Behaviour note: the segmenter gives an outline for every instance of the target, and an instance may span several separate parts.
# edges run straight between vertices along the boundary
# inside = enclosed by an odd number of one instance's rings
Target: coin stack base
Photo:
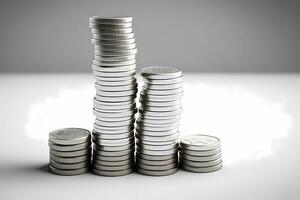
[[[222,160],[221,147],[220,140],[216,137],[211,136],[207,135],[189,135],[181,138],[180,144],[180,164],[182,169],[190,172],[201,173],[205,173],[217,171],[222,168]]]
[[[94,44],[94,58],[92,64],[93,73],[96,80],[95,86],[96,90],[96,95],[94,99],[94,114],[96,118],[92,135],[93,146],[92,169],[95,174],[103,176],[121,176],[129,174],[133,171],[134,161],[134,128],[136,109],[136,104],[135,100],[137,91],[136,70],[136,55],[137,51],[134,34],[132,30],[132,17],[126,17],[104,18],[95,16],[89,18],[89,26],[92,32],[92,44]]]
[[[141,105],[139,111],[139,117],[136,124],[136,142],[137,150],[136,157],[137,171],[141,174],[152,176],[164,176],[173,174],[177,172],[178,164],[178,138],[179,136],[178,127],[180,119],[180,115],[182,110],[181,105],[181,97],[183,92],[182,85],[182,73],[178,68],[170,67],[149,67],[143,69],[141,73],[145,82],[140,97],[140,101]]]
[[[53,131],[49,133],[49,140],[48,142],[50,150],[50,159],[49,170],[53,173],[59,175],[71,176],[72,175],[79,175],[88,172],[89,170],[91,158],[91,135],[89,131],[84,129],[74,128],[67,128],[65,129],[61,129]]]

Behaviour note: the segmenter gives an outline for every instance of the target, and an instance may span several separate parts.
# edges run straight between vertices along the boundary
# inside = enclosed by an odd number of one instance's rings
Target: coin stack
[[[77,175],[85,173],[89,170],[91,159],[91,135],[89,131],[84,129],[74,128],[67,128],[65,129],[61,129],[53,131],[49,133],[49,140],[48,142],[50,150],[50,163],[49,168],[52,173],[60,175]]]
[[[140,100],[139,117],[136,124],[136,139],[137,151],[136,155],[137,171],[142,174],[152,176],[161,176],[173,174],[177,171],[178,165],[178,139],[179,135],[178,128],[180,117],[182,110],[181,103],[181,99],[183,92],[183,82],[182,73],[178,68],[172,67],[149,67],[143,69],[141,74],[144,80],[144,84],[140,96]]]
[[[128,174],[133,171],[134,161],[134,133],[135,113],[137,112],[135,100],[137,91],[136,70],[136,57],[137,50],[132,25],[132,17],[126,17],[104,18],[94,16],[89,18],[89,26],[93,35],[92,42],[94,45],[94,55],[92,67],[95,79],[96,95],[94,99],[94,114],[96,117],[92,134],[93,146],[93,159],[92,166],[94,174],[105,176],[119,176]]]
[[[203,173],[216,171],[222,168],[221,144],[219,138],[207,135],[188,135],[181,138],[180,145],[180,154],[181,168],[187,171],[194,172]]]

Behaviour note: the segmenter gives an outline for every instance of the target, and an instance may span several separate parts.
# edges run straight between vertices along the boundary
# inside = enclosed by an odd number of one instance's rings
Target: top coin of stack
[[[136,56],[137,50],[132,25],[132,17],[124,17],[104,18],[95,16],[89,18],[89,25],[93,37],[91,41],[94,46],[94,57],[92,65],[93,73],[96,80],[95,86],[96,88],[96,95],[94,99],[94,113],[96,117],[93,133],[93,170],[95,174],[106,176],[119,176],[128,174],[133,171],[134,157],[134,128],[136,108],[136,104],[135,100],[137,91],[136,70]]]
[[[186,171],[202,173],[216,171],[222,168],[221,144],[219,138],[212,136],[206,135],[202,135],[188,135],[181,138],[180,145],[180,151],[181,167]]]
[[[145,82],[140,97],[140,101],[141,105],[139,109],[139,117],[137,121],[136,131],[137,149],[136,159],[138,172],[142,174],[153,176],[160,176],[173,174],[177,171],[178,161],[178,139],[179,135],[178,128],[180,117],[182,111],[181,104],[181,99],[183,91],[182,86],[182,73],[178,68],[172,67],[149,67],[143,69],[141,73]]]
[[[53,131],[49,133],[49,137],[50,159],[50,163],[49,167],[50,171],[56,174],[61,175],[76,175],[84,173],[88,171],[91,159],[90,160],[91,152],[91,135],[89,131],[84,129],[74,128],[64,128],[66,129],[61,129]]]

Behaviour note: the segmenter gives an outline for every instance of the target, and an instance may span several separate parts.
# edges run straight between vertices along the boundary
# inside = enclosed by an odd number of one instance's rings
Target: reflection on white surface
[[[286,137],[292,124],[292,118],[285,110],[285,102],[274,101],[249,91],[246,86],[241,85],[231,84],[225,86],[221,84],[210,84],[193,77],[184,77],[190,79],[185,84],[184,89],[185,91],[183,99],[183,112],[180,129],[181,135],[192,134],[209,134],[217,136],[221,138],[224,164],[229,165],[239,161],[245,162],[258,160],[267,156],[271,156],[274,148],[273,144],[280,139]],[[49,131],[59,128],[68,127],[82,127],[90,130],[94,122],[94,117],[92,113],[93,102],[92,98],[95,92],[93,85],[89,84],[79,84],[68,88],[59,87],[58,92],[51,93],[39,102],[34,102],[30,107],[25,128],[26,133],[30,138],[47,140]]]
[[[292,119],[290,115],[284,111],[285,106],[284,102],[270,102],[261,97],[251,93],[241,86],[226,87],[221,85],[215,86],[203,83],[197,82],[193,84],[185,84],[184,109],[181,125],[181,135],[198,133],[203,134],[209,134],[217,136],[221,139],[224,164],[228,165],[238,161],[254,161],[272,155],[273,144],[276,140],[287,136],[292,123]]]
[[[50,95],[44,98],[41,102],[37,102],[32,104],[29,110],[27,123],[25,125],[25,132],[30,138],[47,140],[49,131],[61,128],[70,127],[80,127],[89,129],[92,127],[94,119],[92,112],[93,102],[91,98],[95,92],[93,87],[89,87],[92,85],[85,85],[79,84],[71,88],[60,88],[57,95],[52,96]]]

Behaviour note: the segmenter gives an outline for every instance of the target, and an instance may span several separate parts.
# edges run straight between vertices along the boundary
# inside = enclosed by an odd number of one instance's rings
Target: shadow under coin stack
[[[134,128],[136,108],[135,100],[137,91],[136,70],[136,61],[135,56],[137,52],[134,34],[132,28],[132,17],[100,18],[102,17],[89,17],[89,24],[93,36],[92,43],[94,46],[94,56],[92,68],[95,79],[96,95],[94,99],[94,114],[96,118],[92,135],[93,145],[93,156],[92,169],[95,174],[105,176],[120,176],[128,174],[133,171],[134,163]]]
[[[207,135],[188,135],[181,138],[180,145],[180,160],[182,169],[192,172],[200,173],[204,173],[216,171],[222,168],[221,144],[219,139],[215,137]]]
[[[182,73],[178,68],[172,67],[149,67],[143,69],[141,74],[144,80],[144,84],[140,96],[140,101],[141,105],[139,111],[139,117],[137,121],[136,132],[136,139],[137,151],[136,155],[137,171],[142,174],[152,176],[161,176],[173,174],[177,171],[178,165],[178,138],[179,136],[178,127],[182,110],[181,103],[181,99],[183,92],[183,82]]]
[[[49,133],[49,140],[48,142],[50,150],[50,163],[49,168],[52,173],[60,175],[77,175],[85,173],[89,170],[91,159],[91,135],[89,131],[84,129],[74,128],[67,128],[65,129],[61,129],[53,131]]]

